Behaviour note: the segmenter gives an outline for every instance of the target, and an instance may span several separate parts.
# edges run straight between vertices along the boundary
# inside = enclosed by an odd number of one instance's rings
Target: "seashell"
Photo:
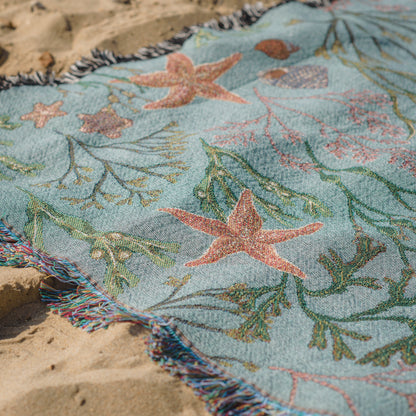
[[[326,67],[314,65],[307,65],[303,66],[283,67],[260,72],[257,76],[265,83],[282,88],[291,89],[306,88],[313,89],[326,88],[328,85],[328,71]]]
[[[299,50],[300,48],[290,43],[287,43],[282,40],[278,39],[268,39],[260,42],[255,46],[255,50],[261,51],[270,57],[274,59],[284,60],[288,58],[293,53]]]

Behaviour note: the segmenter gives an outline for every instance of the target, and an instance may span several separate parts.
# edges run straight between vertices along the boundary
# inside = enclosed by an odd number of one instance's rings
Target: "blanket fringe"
[[[228,16],[224,16],[217,20],[213,19],[205,23],[186,27],[180,32],[170,39],[151,46],[141,48],[134,54],[118,55],[109,50],[104,50],[92,49],[90,57],[83,57],[72,65],[67,73],[64,74],[60,77],[56,77],[54,72],[27,74],[19,73],[13,76],[0,76],[0,91],[8,89],[15,86],[28,85],[48,85],[50,86],[69,83],[73,83],[101,67],[123,62],[147,60],[168,54],[176,51],[180,49],[186,40],[196,33],[202,28],[213,29],[218,31],[237,30],[250,26],[256,22],[270,9],[295,0],[279,0],[277,4],[268,8],[259,2],[253,5],[246,5],[241,9]],[[302,3],[312,7],[317,7],[329,4],[332,0],[303,0]]]
[[[153,322],[152,329],[152,335],[147,341],[148,353],[152,359],[173,375],[179,376],[181,380],[193,389],[195,393],[205,401],[209,411],[216,415],[255,416],[271,415],[287,416],[292,415],[307,416],[304,412],[288,409],[276,402],[272,401],[252,386],[227,374],[218,367],[199,357],[190,346],[185,346],[180,338],[176,334],[172,324]]]
[[[41,299],[46,302],[50,309],[69,320],[72,324],[89,332],[104,328],[115,322],[129,322],[142,325],[151,329],[151,334],[146,342],[148,355],[163,368],[172,374],[180,377],[200,397],[205,401],[208,410],[214,414],[225,416],[314,416],[299,410],[287,408],[258,390],[253,386],[228,374],[213,362],[200,356],[192,347],[189,341],[183,338],[173,323],[152,314],[142,313],[121,304],[98,289],[96,285],[80,272],[77,267],[67,260],[51,257],[34,247],[11,229],[5,222],[0,220],[0,266],[34,267],[67,285],[63,290],[43,282],[40,289]]]

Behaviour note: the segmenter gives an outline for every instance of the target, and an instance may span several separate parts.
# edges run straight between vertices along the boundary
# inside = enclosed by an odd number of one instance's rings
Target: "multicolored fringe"
[[[147,341],[149,356],[163,368],[172,374],[180,377],[200,397],[205,401],[207,408],[213,414],[227,416],[319,416],[298,410],[287,408],[249,384],[230,375],[215,364],[197,353],[171,322],[166,322],[163,318],[149,314],[143,314],[118,302],[87,277],[73,264],[65,259],[53,258],[31,246],[31,244],[12,230],[6,223],[0,220],[0,266],[27,267],[34,267],[66,285],[70,288],[57,289],[43,282],[40,289],[41,299],[45,301],[50,309],[69,320],[73,325],[89,332],[104,328],[115,322],[129,322],[142,325],[151,329],[151,334]],[[52,73],[19,74],[15,76],[0,76],[0,90],[23,85],[53,85],[75,82],[100,67],[122,62],[150,59],[170,53],[180,49],[186,40],[202,28],[209,28],[221,31],[244,28],[254,23],[270,9],[294,0],[283,0],[267,9],[260,2],[252,6],[248,5],[231,15],[202,24],[186,28],[169,40],[150,47],[140,49],[136,54],[124,55],[117,55],[110,51],[93,50],[90,57],[84,58],[72,65],[69,72],[58,78]],[[315,7],[321,6],[332,0],[311,0],[302,2]]]
[[[4,221],[0,221],[0,266],[34,267],[59,281],[67,284],[69,288],[57,289],[43,282],[40,291],[41,297],[54,312],[68,319],[73,325],[90,332],[102,328],[107,328],[109,324],[116,322],[129,322],[142,325],[151,329],[151,334],[147,341],[148,353],[151,358],[173,375],[179,376],[200,397],[206,402],[207,409],[214,414],[226,416],[261,416],[265,415],[282,416],[316,416],[283,406],[249,384],[230,375],[208,359],[202,357],[193,349],[191,344],[179,333],[174,324],[154,315],[141,313],[131,308],[122,305],[102,290],[73,264],[67,260],[51,257],[35,248],[27,241],[12,230]]]

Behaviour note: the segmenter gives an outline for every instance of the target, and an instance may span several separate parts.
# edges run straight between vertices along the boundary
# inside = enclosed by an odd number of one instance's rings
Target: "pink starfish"
[[[213,263],[231,254],[243,251],[252,257],[278,270],[303,278],[308,277],[298,267],[278,255],[273,245],[304,235],[312,234],[322,228],[323,224],[319,222],[313,223],[297,229],[262,230],[263,221],[257,212],[252,201],[252,194],[250,190],[245,190],[241,195],[234,209],[228,218],[227,223],[192,214],[176,208],[164,208],[159,210],[170,213],[186,225],[210,235],[217,237],[203,256],[196,260],[188,262],[184,265],[190,267]]]
[[[173,53],[167,56],[166,71],[161,71],[150,74],[138,75],[130,77],[131,81],[137,84],[145,86],[161,88],[170,88],[168,95],[162,99],[145,105],[143,109],[153,109],[172,108],[182,106],[190,103],[197,96],[209,99],[225,100],[243,104],[248,104],[248,102],[239,96],[228,91],[224,88],[213,82],[234,66],[242,57],[242,53],[236,53],[228,57],[217,62],[194,66],[192,60],[182,53]]]
[[[43,128],[49,120],[55,117],[59,117],[67,115],[67,113],[58,109],[63,105],[63,101],[58,101],[48,106],[42,103],[38,103],[34,105],[32,112],[26,114],[21,116],[21,120],[34,120],[36,128]]]
[[[78,117],[85,122],[80,129],[81,132],[88,133],[98,132],[106,136],[111,139],[113,139],[121,137],[121,130],[132,126],[133,122],[132,120],[120,117],[111,107],[104,107],[97,113],[92,115],[88,114],[79,114]]]

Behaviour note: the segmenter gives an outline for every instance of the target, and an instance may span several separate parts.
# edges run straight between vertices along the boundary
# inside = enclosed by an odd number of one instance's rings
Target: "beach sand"
[[[119,0],[44,0],[40,2],[24,0],[0,0],[0,46],[4,52],[0,56],[0,74],[12,75],[18,72],[28,73],[39,70],[44,71],[45,67],[59,74],[68,70],[69,66],[82,56],[87,56],[92,48],[109,49],[120,54],[135,53],[139,47],[147,46],[170,38],[184,27],[203,22],[229,14],[248,3],[256,4],[254,0]],[[53,56],[53,61],[49,58],[40,59],[45,52]],[[277,1],[265,0],[262,4],[271,5]]]
[[[53,314],[40,302],[38,290],[40,282],[45,276],[33,269],[3,268],[0,273],[0,416],[92,415],[187,416],[207,416],[204,404],[186,385],[160,368],[146,355],[144,342],[147,332],[139,326],[125,323],[112,325],[107,329],[90,334],[73,327],[65,319]],[[68,70],[70,65],[82,56],[87,56],[92,48],[110,49],[118,53],[133,53],[139,48],[171,37],[185,26],[200,23],[232,12],[253,1],[235,0],[117,0],[44,0],[40,2],[24,0],[0,0],[0,75],[10,75],[48,69],[59,74]],[[274,1],[264,1],[265,6]]]
[[[20,304],[0,320],[0,416],[13,416],[97,415],[144,416],[166,415],[177,416],[203,416],[208,414],[204,408],[204,403],[195,396],[191,389],[178,379],[171,376],[150,360],[145,351],[144,339],[148,332],[138,325],[123,323],[110,325],[108,329],[89,333],[74,327],[65,319],[50,312],[44,304],[39,301],[36,287],[44,276],[35,270],[5,268],[0,276],[0,304],[4,313],[6,304],[10,309]]]

